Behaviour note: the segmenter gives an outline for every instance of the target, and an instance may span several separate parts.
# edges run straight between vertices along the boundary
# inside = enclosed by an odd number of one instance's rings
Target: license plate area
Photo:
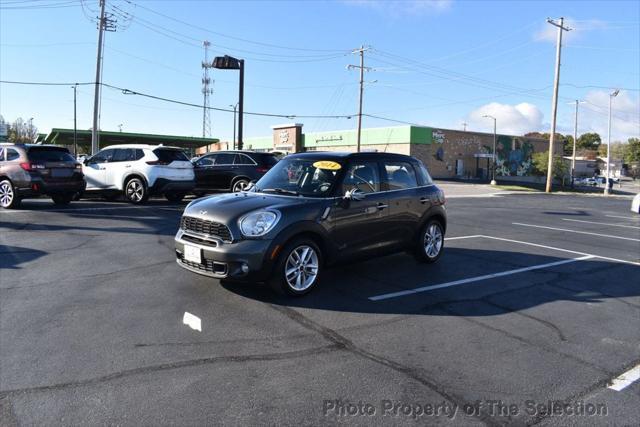
[[[202,250],[198,247],[186,244],[184,246],[184,259],[187,261],[200,264],[202,263]]]
[[[56,178],[67,178],[72,176],[73,172],[73,170],[68,168],[54,168],[52,169],[51,170],[51,177]]]

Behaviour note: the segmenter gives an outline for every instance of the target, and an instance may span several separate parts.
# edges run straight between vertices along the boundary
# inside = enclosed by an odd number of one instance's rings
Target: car
[[[432,181],[426,168],[419,160],[405,155],[386,153],[345,153],[310,152],[289,155],[279,162],[254,185],[245,191],[211,196],[192,201],[185,209],[175,239],[176,262],[182,267],[199,274],[232,282],[267,282],[279,293],[296,296],[305,294],[316,287],[326,267],[343,262],[410,250],[419,260],[429,263],[437,261],[442,254],[447,224],[444,193]]]
[[[5,209],[17,208],[20,204],[22,199],[44,195],[51,197],[55,204],[65,205],[70,203],[78,192],[82,192],[85,187],[81,164],[77,162],[66,148],[60,146],[48,145],[1,143],[0,148],[0,206]]]
[[[214,191],[240,191],[247,187],[250,182],[258,180],[271,168],[278,162],[278,157],[272,153],[248,151],[221,151],[212,153],[208,153],[198,158],[193,162],[196,179],[196,187],[193,192],[198,196]]]
[[[638,193],[633,199],[631,207],[631,211],[636,213],[639,214],[640,214],[640,193]]]
[[[161,194],[168,200],[174,202],[182,200],[186,194],[195,187],[195,179],[193,166],[184,152],[179,148],[160,145],[129,144],[108,146],[94,155],[85,159],[82,167],[87,183],[84,195],[93,194],[99,194],[110,200],[124,195],[127,200],[134,204],[145,203],[151,195]]]

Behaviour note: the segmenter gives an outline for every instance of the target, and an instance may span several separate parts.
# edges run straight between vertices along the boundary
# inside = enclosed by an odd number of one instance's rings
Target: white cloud
[[[612,99],[612,141],[625,141],[630,137],[640,137],[640,97],[630,95],[628,91],[621,90],[619,94]],[[601,135],[604,143],[606,141],[608,126],[608,117],[609,95],[611,91],[599,90],[595,90],[587,93],[583,100],[588,101],[580,105],[579,110],[579,134],[587,132],[596,132]]]
[[[572,30],[563,32],[563,44],[581,38],[586,32],[595,30],[604,29],[607,27],[607,23],[596,19],[575,21],[575,20],[567,17],[564,21],[564,26],[569,28]],[[545,21],[533,35],[534,40],[539,41],[556,43],[558,28],[555,26]],[[556,23],[559,23],[559,19],[553,18]]]
[[[537,106],[529,103],[521,103],[516,105],[502,104],[493,102],[480,107],[469,114],[467,120],[474,128],[489,132],[493,132],[493,121],[489,118],[482,117],[485,115],[496,116],[497,132],[504,134],[522,135],[529,132],[539,131],[543,130],[543,114]]]
[[[345,0],[344,3],[354,6],[365,7],[383,14],[396,16],[403,15],[420,15],[443,12],[450,9],[454,0],[389,0],[385,1],[375,0]]]

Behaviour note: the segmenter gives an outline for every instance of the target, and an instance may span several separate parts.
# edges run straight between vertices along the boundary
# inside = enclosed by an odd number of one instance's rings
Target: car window
[[[141,149],[135,149],[134,158],[135,160],[139,160],[143,158],[145,155],[143,150]]]
[[[68,150],[64,148],[50,147],[32,147],[28,149],[27,155],[29,159],[33,161],[48,162],[75,162],[74,157],[70,154]]]
[[[423,163],[419,161],[418,161],[416,169],[417,169],[419,177],[419,184],[422,185],[429,185],[433,184],[433,181],[427,169]]]
[[[239,165],[254,165],[255,163],[249,156],[242,154],[236,154],[234,161],[234,164]]]
[[[10,148],[9,147],[6,151],[6,160],[9,161],[15,160],[19,158],[20,156],[19,152],[17,150]]]
[[[0,147],[0,161],[4,161],[5,160],[4,157],[4,148]]]
[[[215,162],[217,155],[210,155],[201,158],[197,160],[196,165],[201,166],[212,166]]]
[[[362,162],[358,161],[351,164],[345,175],[343,182],[343,193],[350,190],[357,189],[365,193],[372,193],[380,191],[380,179],[378,166],[377,162]]]
[[[113,162],[118,162],[131,161],[135,160],[135,150],[131,149],[116,149],[114,154],[113,157]]]
[[[342,168],[341,164],[332,160],[318,160],[306,158],[289,158],[279,162],[266,173],[256,184],[255,190],[259,192],[274,192],[293,196],[302,195],[312,197],[325,197],[331,193],[339,173]]]
[[[95,155],[91,157],[91,161],[94,163],[100,163],[111,162],[113,159],[114,151],[116,150],[112,149],[107,149],[99,152]]]
[[[231,153],[220,153],[219,155],[218,153],[215,163],[215,165],[230,165],[234,164],[235,154]]]
[[[183,151],[177,149],[163,148],[158,148],[152,151],[158,158],[158,160],[163,162],[169,164],[174,161],[189,161],[189,159]]]
[[[279,161],[277,157],[274,155],[266,155],[262,157],[263,159],[263,163],[268,166],[273,166]]]
[[[386,184],[389,190],[396,190],[401,189],[414,188],[418,186],[414,167],[408,162],[397,162],[385,161],[384,163],[386,175]]]

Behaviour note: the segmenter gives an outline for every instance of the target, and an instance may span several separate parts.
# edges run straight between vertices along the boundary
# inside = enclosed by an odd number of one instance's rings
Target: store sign
[[[443,144],[445,140],[445,135],[442,131],[438,130],[434,130],[432,133],[432,138],[435,143],[439,144]]]
[[[288,130],[286,129],[282,129],[278,134],[277,141],[274,147],[274,149],[278,150],[291,151],[293,147],[292,143],[290,140],[290,135]]]

